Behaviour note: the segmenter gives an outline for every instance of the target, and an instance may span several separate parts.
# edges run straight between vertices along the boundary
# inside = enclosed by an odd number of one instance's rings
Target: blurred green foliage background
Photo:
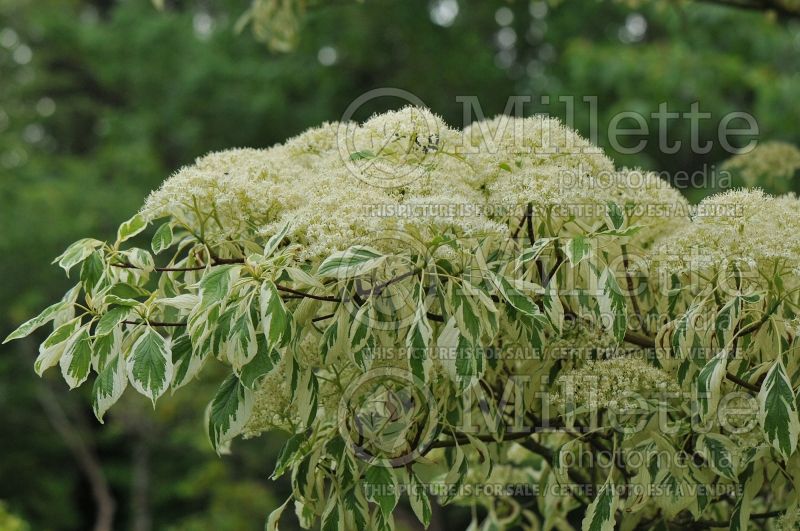
[[[729,155],[716,143],[719,119],[730,111],[747,111],[757,118],[761,138],[800,144],[800,25],[716,6],[664,3],[630,6],[608,2],[515,2],[464,0],[372,0],[313,8],[304,21],[295,50],[275,54],[247,34],[235,34],[233,27],[247,0],[173,0],[158,12],[148,0],[0,0],[0,279],[0,337],[71,285],[50,262],[71,241],[84,236],[111,237],[116,226],[138,209],[145,195],[176,169],[208,151],[240,146],[266,147],[323,121],[337,120],[355,97],[375,87],[397,87],[410,91],[454,126],[463,126],[464,108],[457,96],[476,96],[486,117],[503,112],[510,95],[532,96],[525,113],[545,112],[569,119],[560,96],[575,96],[574,125],[588,136],[591,124],[583,96],[597,96],[599,142],[619,164],[668,172],[714,171]],[[202,429],[203,393],[178,393],[153,412],[148,402],[129,393],[102,426],[93,418],[86,393],[68,393],[60,378],[36,379],[31,366],[37,339],[0,348],[0,529],[93,529],[99,500],[114,510],[113,529],[237,530],[260,529],[268,512],[288,496],[287,485],[267,480],[281,442],[279,436],[238,443],[232,455],[219,457],[212,452]],[[674,112],[687,112],[694,101],[712,117],[700,122],[699,138],[716,144],[708,154],[691,152],[689,122],[675,121],[669,130],[670,139],[684,141],[684,148],[673,154],[660,153],[654,122],[646,151],[631,156],[614,151],[602,132],[620,111],[657,112],[662,101]],[[403,104],[390,98],[372,101],[357,117]],[[450,529],[466,526],[466,512],[447,509]],[[695,199],[715,189],[698,180],[685,192]],[[445,529],[443,514],[437,514],[432,528]],[[211,373],[203,385],[216,385]]]

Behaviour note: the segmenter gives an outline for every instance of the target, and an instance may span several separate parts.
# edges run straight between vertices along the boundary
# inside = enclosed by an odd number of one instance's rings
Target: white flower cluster
[[[587,225],[597,224],[608,201],[633,209],[630,221],[654,228],[636,237],[646,242],[686,221],[684,198],[654,174],[631,180],[632,169],[614,173],[612,162],[595,147],[555,119],[500,117],[470,125],[463,133],[449,128],[440,118],[424,109],[408,107],[373,117],[363,124],[326,123],[267,150],[237,149],[208,155],[176,173],[148,198],[142,212],[149,220],[170,215],[210,239],[239,241],[248,237],[269,235],[285,222],[291,223],[290,239],[301,246],[300,259],[315,260],[353,245],[373,243],[377,235],[398,231],[426,237],[449,229],[457,236],[506,235],[513,207],[528,204],[565,210],[554,214],[553,231],[558,233],[564,220],[577,217]],[[664,204],[667,211],[685,213],[668,217],[646,205]]]
[[[788,191],[791,187],[791,180],[800,169],[800,149],[792,144],[778,141],[772,141],[759,144],[750,151],[737,155],[726,161],[722,168],[724,170],[738,173],[748,187],[759,186],[782,192]]]
[[[654,259],[658,261],[660,267],[672,272],[692,271],[698,273],[726,264],[735,264],[750,271],[757,267],[776,265],[795,269],[800,263],[800,201],[792,193],[774,198],[760,190],[741,189],[715,195],[702,201],[698,207],[698,212],[691,222],[662,242]]]
[[[624,404],[629,399],[658,397],[659,393],[674,393],[679,390],[673,376],[654,366],[644,359],[637,357],[626,357],[622,356],[603,360],[590,360],[579,368],[568,371],[559,376],[555,383],[558,391],[551,396],[552,405],[558,410],[570,404],[576,407],[595,411]]]

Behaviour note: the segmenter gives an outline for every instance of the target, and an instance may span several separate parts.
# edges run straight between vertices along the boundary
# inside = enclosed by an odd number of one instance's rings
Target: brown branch
[[[331,314],[322,315],[322,316],[315,317],[310,321],[314,322],[317,322],[325,320],[333,317],[337,314],[333,313],[329,313]]]
[[[210,266],[216,266],[230,264],[239,264],[244,263],[244,258],[215,258],[213,262],[210,264],[196,266],[176,267],[155,267],[153,271],[160,272],[182,272],[197,271],[206,269]],[[129,269],[142,269],[130,263],[115,263],[110,266],[115,267]]]
[[[645,348],[655,348],[655,341],[652,337],[630,331],[625,333],[624,341]],[[760,391],[760,386],[752,384],[738,377],[732,373],[727,372],[725,376],[727,380],[756,393]],[[759,328],[750,326],[750,331],[745,333],[751,333]],[[746,329],[742,329],[742,333],[744,333]]]
[[[284,292],[293,294],[299,296],[303,298],[308,298],[321,301],[330,302],[343,302],[343,299],[338,297],[317,295],[287,287],[282,285],[276,284],[276,289]]]
[[[800,10],[789,9],[770,0],[764,0],[756,2],[737,2],[726,0],[695,0],[701,3],[749,11],[768,12],[774,12],[780,17],[786,19],[795,19],[800,18]]]

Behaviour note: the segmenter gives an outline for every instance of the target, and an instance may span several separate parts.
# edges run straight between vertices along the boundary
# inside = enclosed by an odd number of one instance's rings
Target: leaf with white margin
[[[138,213],[121,224],[118,229],[117,236],[117,243],[121,243],[135,236],[143,231],[147,226],[147,221]]]
[[[582,522],[582,531],[613,531],[615,523],[615,515],[619,500],[617,490],[612,481],[610,474],[594,500],[589,506]]]
[[[699,436],[696,445],[699,450],[709,463],[712,469],[720,475],[732,480],[736,480],[734,461],[735,448],[732,442],[729,438],[719,434],[711,433],[707,433]]]
[[[197,295],[191,294],[183,294],[173,297],[157,299],[155,302],[161,304],[184,311],[190,311],[200,303],[200,299]]]
[[[122,395],[128,384],[128,379],[125,360],[122,353],[118,353],[111,359],[100,372],[94,383],[92,394],[92,407],[98,422],[104,423],[103,417],[105,413]]]
[[[69,339],[72,337],[80,322],[79,318],[75,318],[57,327],[44,341],[39,347],[39,354],[34,363],[34,370],[38,376],[42,376],[43,372],[58,363],[65,350],[69,343]]]
[[[592,249],[588,240],[583,236],[579,235],[567,241],[564,247],[564,251],[571,265],[575,267],[585,259],[589,257]]]
[[[556,240],[556,238],[540,238],[529,247],[524,248],[516,260],[515,270],[517,270],[527,263],[538,258],[544,249],[552,242]]]
[[[377,251],[371,248],[362,246],[353,246],[342,252],[335,253],[326,258],[320,265],[317,271],[317,275],[321,277],[347,278],[357,276],[365,273],[373,269],[382,263],[385,257]]]
[[[764,380],[758,396],[759,412],[759,422],[768,443],[786,460],[794,453],[797,448],[800,423],[795,397],[790,381],[786,373],[782,360],[778,358],[775,362]]]
[[[90,371],[92,358],[92,350],[90,337],[88,332],[88,328],[84,328],[71,339],[59,361],[63,377],[71,389],[78,387],[87,379]]]
[[[172,245],[174,236],[171,224],[168,221],[159,227],[152,238],[151,245],[154,254],[158,254]]]
[[[613,335],[617,342],[623,341],[627,328],[627,309],[624,297],[612,269],[607,267],[601,275],[599,281],[600,295],[598,299],[599,308],[601,313],[601,320],[603,324]],[[608,315],[611,319],[602,318]]]
[[[70,304],[65,301],[60,301],[44,309],[41,313],[27,321],[21,325],[3,340],[3,344],[13,340],[25,337],[29,335],[37,329],[55,319],[58,313]]]
[[[60,255],[54,259],[53,263],[57,263],[68,274],[73,267],[87,258],[93,253],[95,249],[103,245],[103,242],[90,238],[84,238],[73,243]]]
[[[191,338],[187,335],[183,335],[175,340],[172,346],[172,350],[174,367],[174,379],[171,385],[173,392],[193,380],[203,367],[208,357],[209,349],[194,349],[191,342]]]
[[[270,513],[264,528],[264,531],[279,531],[278,524],[283,513],[288,503],[294,498],[290,497],[281,505]]]
[[[716,412],[720,397],[720,387],[727,370],[727,350],[722,350],[710,360],[706,364],[700,371],[697,377],[695,388],[698,412],[702,420],[706,420],[712,414]]]
[[[132,348],[127,363],[128,376],[133,387],[141,394],[151,399],[154,406],[156,401],[166,390],[169,386],[173,376],[173,366],[170,343],[150,327],[145,332],[137,339]]]
[[[430,378],[430,372],[433,365],[430,355],[429,348],[432,337],[433,331],[428,319],[425,307],[422,303],[416,308],[414,320],[407,335],[406,341],[406,345],[409,351],[409,364],[414,376],[424,382],[428,382]]]
[[[253,403],[252,392],[234,375],[229,375],[218,390],[210,405],[210,413],[208,419],[208,432],[211,443],[215,450],[219,452],[220,448],[239,434],[245,425],[252,411]]]
[[[107,311],[99,320],[95,330],[95,335],[100,336],[106,335],[113,331],[132,311],[132,307],[128,306],[117,306]]]
[[[262,324],[262,328],[270,348],[277,348],[288,331],[289,323],[286,309],[275,285],[272,281],[265,281],[261,286],[259,301]]]
[[[274,234],[269,238],[265,246],[263,253],[264,257],[268,258],[272,255],[288,232],[290,228],[290,223],[287,222]]]

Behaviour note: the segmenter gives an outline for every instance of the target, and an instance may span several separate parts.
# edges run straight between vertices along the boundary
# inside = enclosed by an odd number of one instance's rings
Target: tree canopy
[[[751,519],[779,517],[788,526],[796,516],[795,468],[799,427],[796,392],[798,367],[794,351],[800,240],[798,198],[742,189],[711,196],[692,209],[682,195],[653,173],[617,168],[601,151],[555,119],[500,116],[456,131],[425,109],[408,107],[355,123],[327,123],[271,148],[215,152],[180,170],[148,197],[140,212],[121,225],[113,242],[85,238],[73,244],[55,261],[78,282],[65,296],[11,334],[7,342],[51,324],[34,367],[39,374],[57,365],[71,389],[91,380],[94,412],[100,420],[129,386],[155,403],[169,389],[177,391],[216,364],[228,372],[206,407],[207,436],[217,452],[228,452],[233,439],[279,429],[291,434],[277,460],[273,476],[291,475],[292,497],[269,517],[273,527],[291,500],[304,527],[319,520],[323,529],[394,527],[393,510],[403,494],[424,526],[431,521],[431,501],[482,505],[488,529],[567,524],[570,511],[582,510],[584,530],[663,525],[746,528]],[[536,506],[519,505],[513,488],[540,488]]]

